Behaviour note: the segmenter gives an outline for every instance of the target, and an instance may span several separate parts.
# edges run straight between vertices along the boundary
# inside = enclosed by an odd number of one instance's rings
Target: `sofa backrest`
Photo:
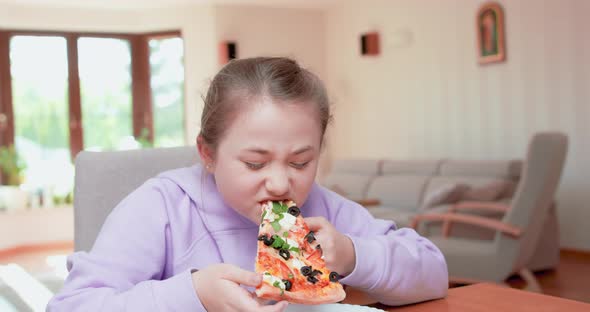
[[[367,198],[375,199],[379,199],[382,206],[391,206],[400,209],[409,210],[414,209],[421,199],[423,191],[430,178],[438,173],[441,162],[441,160],[383,160],[381,163],[380,175],[374,178],[367,191]]]
[[[332,163],[332,167],[328,175],[323,180],[322,184],[326,187],[350,199],[363,199],[367,197],[367,189],[372,180],[379,174],[380,168],[380,160],[376,159],[337,159]]]
[[[427,195],[451,184],[465,184],[474,188],[484,187],[493,183],[509,181],[515,186],[519,179],[522,168],[522,160],[471,160],[449,159],[401,160],[381,159],[340,159],[334,161],[332,169],[323,181],[323,185],[351,199],[378,199],[383,206],[404,210],[415,210],[421,208],[424,200]]]
[[[438,175],[431,177],[423,193],[419,206],[423,204],[424,200],[427,196],[451,185],[463,184],[473,188],[484,188],[488,186],[498,185],[501,183],[505,183],[506,188],[512,188],[512,190],[504,190],[508,193],[513,193],[520,176],[522,168],[522,161],[518,160],[466,160],[452,159],[442,162]]]

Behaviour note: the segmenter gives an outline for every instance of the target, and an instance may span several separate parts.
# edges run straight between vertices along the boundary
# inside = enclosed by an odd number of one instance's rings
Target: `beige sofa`
[[[394,220],[398,228],[409,226],[413,216],[426,213],[438,213],[448,211],[454,203],[466,200],[492,201],[502,203],[509,202],[519,180],[523,165],[521,160],[470,160],[448,159],[418,160],[358,159],[340,159],[333,162],[331,171],[320,183],[350,199],[366,204],[367,209],[377,218]],[[546,221],[544,231],[529,268],[536,271],[555,268],[559,261],[559,238],[555,208],[553,208]],[[452,226],[452,236],[491,240],[494,236],[494,231],[461,224]],[[424,225],[419,231],[425,235],[440,235],[440,225]],[[499,219],[504,215],[500,212],[478,212],[471,213]]]

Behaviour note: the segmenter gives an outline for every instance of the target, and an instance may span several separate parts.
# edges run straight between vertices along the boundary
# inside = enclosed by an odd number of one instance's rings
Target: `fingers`
[[[223,272],[221,272],[221,278],[243,285],[256,287],[262,282],[262,278],[261,274],[245,270],[233,265],[227,265],[223,267]]]
[[[304,219],[310,230],[315,232],[323,228],[324,228],[330,224],[324,217],[309,217]]]
[[[233,311],[258,311],[260,306],[257,300],[245,289],[232,283],[226,289],[224,294],[232,300],[228,302],[231,307]]]

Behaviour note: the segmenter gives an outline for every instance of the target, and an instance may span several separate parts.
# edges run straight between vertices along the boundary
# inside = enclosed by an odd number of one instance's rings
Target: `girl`
[[[108,217],[91,251],[75,253],[68,258],[69,275],[62,290],[49,302],[49,311],[283,311],[288,303],[262,304],[245,288],[259,285],[262,279],[254,270],[261,201],[291,199],[299,206],[322,248],[327,267],[343,276],[341,283],[362,289],[384,304],[401,305],[445,296],[448,284],[447,267],[442,254],[433,244],[410,229],[397,230],[392,222],[373,218],[363,207],[314,183],[325,131],[330,118],[329,105],[324,86],[318,78],[292,60],[284,58],[252,58],[232,61],[215,76],[206,97],[197,144],[202,164],[165,172],[148,181],[123,200]]]

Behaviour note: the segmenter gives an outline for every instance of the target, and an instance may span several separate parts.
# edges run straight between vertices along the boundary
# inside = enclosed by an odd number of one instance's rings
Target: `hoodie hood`
[[[224,202],[216,186],[214,176],[206,172],[200,163],[187,168],[180,168],[164,172],[157,176],[157,178],[166,179],[171,181],[184,191],[193,203],[193,207],[196,209],[211,233],[220,231],[246,229],[251,228],[256,228],[259,226],[238,213]]]

